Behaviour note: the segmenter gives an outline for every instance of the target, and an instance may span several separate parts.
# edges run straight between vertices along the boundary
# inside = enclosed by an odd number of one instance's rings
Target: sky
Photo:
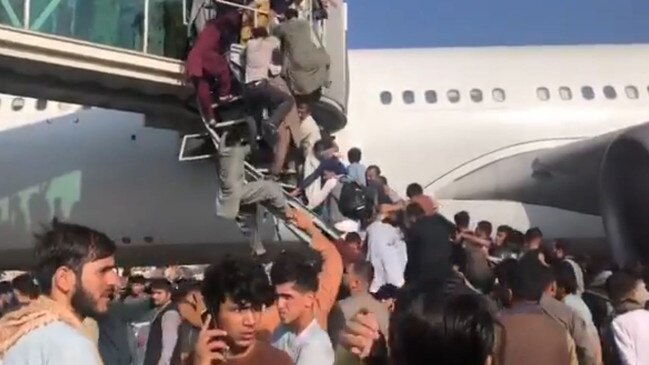
[[[649,43],[649,0],[348,0],[348,44],[352,49],[466,46],[509,45],[627,43]]]

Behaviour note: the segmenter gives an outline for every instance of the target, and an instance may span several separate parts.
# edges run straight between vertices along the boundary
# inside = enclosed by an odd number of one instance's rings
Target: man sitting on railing
[[[185,71],[195,86],[198,95],[199,105],[204,116],[211,126],[216,124],[216,119],[212,107],[214,101],[211,94],[211,90],[215,78],[218,83],[218,89],[219,103],[225,103],[232,99],[231,90],[231,79],[229,63],[224,56],[225,51],[231,46],[231,33],[239,33],[241,25],[241,13],[236,10],[230,10],[225,13],[218,15],[216,19],[210,20],[199,35],[197,40],[189,54],[186,62]]]

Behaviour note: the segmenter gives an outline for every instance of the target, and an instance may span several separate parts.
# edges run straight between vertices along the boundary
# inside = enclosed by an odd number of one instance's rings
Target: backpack
[[[346,181],[342,183],[340,197],[338,201],[338,207],[341,214],[346,217],[351,219],[358,220],[362,219],[365,215],[369,204],[364,188],[355,181]]]

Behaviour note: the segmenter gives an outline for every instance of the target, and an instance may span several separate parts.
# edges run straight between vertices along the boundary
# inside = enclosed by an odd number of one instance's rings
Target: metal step
[[[288,186],[282,184],[283,190],[288,202],[289,206],[306,214],[312,219],[316,227],[320,229],[324,234],[335,240],[340,239],[340,234],[332,227],[323,221],[319,216],[309,209],[299,200],[289,195],[287,188]],[[214,128],[219,129],[238,124],[245,123],[245,119],[240,119],[222,122],[213,127],[210,126],[201,113],[201,119],[216,149],[219,150],[220,141],[220,137]],[[263,172],[256,168],[248,162],[244,162],[247,181],[254,181],[263,180],[265,177]],[[275,216],[275,218],[283,222],[291,232],[295,234],[302,242],[310,243],[310,237],[304,232],[298,228],[292,223],[283,219],[283,217]]]

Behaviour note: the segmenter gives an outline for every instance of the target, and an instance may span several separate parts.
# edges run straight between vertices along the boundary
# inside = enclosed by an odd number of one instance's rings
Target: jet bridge
[[[193,103],[193,89],[185,82],[183,60],[189,48],[189,37],[193,25],[192,8],[198,2],[214,7],[217,3],[236,4],[225,0],[122,0],[116,1],[94,0],[0,0],[0,93],[16,95],[169,117],[174,122],[160,121],[160,127],[175,129],[177,125],[196,118],[196,113],[186,106]],[[327,20],[312,20],[315,40],[321,43],[331,56],[331,84],[323,90],[323,96],[313,109],[314,118],[326,128],[334,130],[344,127],[347,104],[348,80],[346,38],[346,6],[328,9]],[[307,0],[311,8],[316,0]],[[156,119],[152,118],[150,125],[156,126]]]

